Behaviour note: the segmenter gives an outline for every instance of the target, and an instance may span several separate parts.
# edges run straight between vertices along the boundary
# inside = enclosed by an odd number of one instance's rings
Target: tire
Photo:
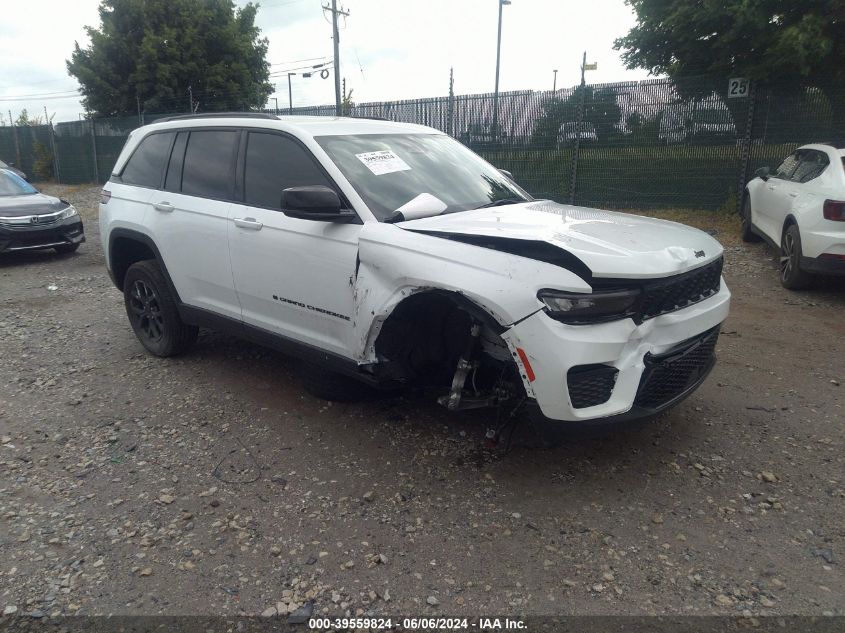
[[[304,388],[312,395],[321,399],[337,402],[357,402],[373,400],[377,398],[380,392],[366,384],[351,377],[328,370],[318,364],[307,361],[301,361],[300,374]]]
[[[65,244],[54,247],[55,251],[60,254],[70,254],[76,252],[80,246],[81,243],[76,243],[74,244]]]
[[[750,196],[746,193],[744,197],[740,213],[741,226],[740,233],[741,239],[747,243],[755,243],[760,241],[761,239],[752,229],[752,221]]]
[[[806,288],[812,280],[812,276],[800,268],[802,253],[800,233],[798,226],[793,224],[788,227],[783,233],[781,242],[780,265],[780,276],[781,284],[785,289],[796,290]]]
[[[183,322],[179,315],[176,303],[158,264],[151,259],[132,264],[127,271],[124,281],[124,298],[127,315],[133,330],[141,343],[151,354],[162,357],[168,357],[180,354],[190,347],[197,338],[198,328]]]

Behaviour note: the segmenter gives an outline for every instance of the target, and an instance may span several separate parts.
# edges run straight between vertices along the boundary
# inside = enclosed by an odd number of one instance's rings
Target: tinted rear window
[[[231,199],[234,186],[234,165],[240,133],[233,130],[203,130],[190,132],[185,156],[182,183],[182,193],[217,199]]]
[[[121,175],[123,183],[155,188],[160,186],[164,169],[168,159],[168,154],[175,134],[174,132],[152,134],[143,139],[130,158],[123,170]]]

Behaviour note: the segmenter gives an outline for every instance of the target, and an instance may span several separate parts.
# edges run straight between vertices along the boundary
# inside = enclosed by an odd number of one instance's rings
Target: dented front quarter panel
[[[460,293],[487,313],[503,327],[507,327],[539,310],[542,306],[536,296],[539,289],[551,287],[577,292],[591,292],[591,287],[573,272],[547,263],[406,230],[390,224],[366,223],[361,231],[359,242],[359,267],[355,282],[352,351],[357,361],[362,364],[377,362],[374,347],[383,322],[401,301],[412,294],[435,289]]]

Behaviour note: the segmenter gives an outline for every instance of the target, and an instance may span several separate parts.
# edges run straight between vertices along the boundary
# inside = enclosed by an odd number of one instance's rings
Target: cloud
[[[494,88],[498,10],[494,0],[343,0],[351,15],[340,23],[341,72],[356,103],[444,95],[448,94],[449,69],[454,66],[456,94],[492,92]],[[559,70],[557,87],[571,86],[579,82],[582,51],[588,50],[588,62],[598,62],[598,70],[588,73],[588,81],[594,83],[645,78],[646,72],[625,70],[616,51],[612,50],[613,39],[626,33],[635,21],[624,0],[596,0],[585,4],[557,0],[514,0],[503,8],[500,90],[551,89],[554,68]],[[82,110],[78,100],[58,97],[78,86],[66,73],[65,61],[70,55],[75,41],[88,45],[84,25],[98,25],[97,0],[30,0],[6,4],[0,24],[0,58],[16,62],[5,65],[0,84],[0,100],[15,95],[40,95],[23,101],[0,101],[2,112],[12,109],[14,116],[24,106],[32,112],[42,112],[45,104],[58,120],[75,119]],[[257,20],[269,42],[268,57],[278,75],[272,78],[281,110],[288,104],[287,71],[321,61],[296,62],[308,58],[332,58],[331,24],[319,0],[270,0],[261,4]],[[334,103],[334,78],[322,79],[316,74],[307,79],[298,74],[291,79],[294,106]]]

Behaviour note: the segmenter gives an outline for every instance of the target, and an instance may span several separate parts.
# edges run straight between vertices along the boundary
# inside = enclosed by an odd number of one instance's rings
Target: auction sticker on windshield
[[[389,150],[378,151],[358,154],[355,155],[374,175],[382,175],[402,171],[410,170],[411,168],[406,162]]]

